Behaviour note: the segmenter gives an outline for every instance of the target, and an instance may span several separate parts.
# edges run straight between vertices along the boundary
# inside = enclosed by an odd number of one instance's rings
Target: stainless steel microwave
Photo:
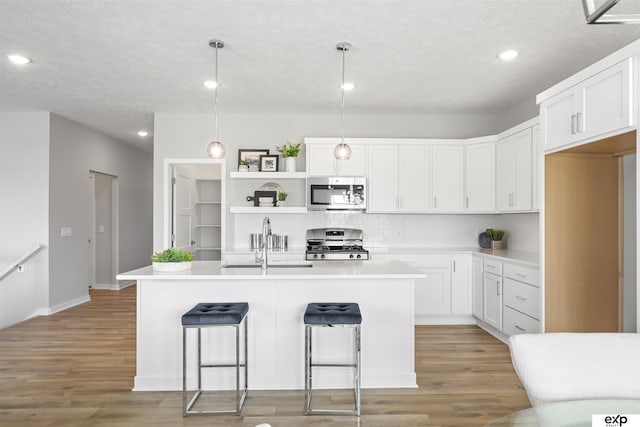
[[[311,177],[307,179],[308,191],[307,210],[366,210],[366,177]]]

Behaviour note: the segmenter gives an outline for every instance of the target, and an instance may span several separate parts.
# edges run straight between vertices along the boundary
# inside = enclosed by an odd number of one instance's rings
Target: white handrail
[[[37,252],[46,246],[43,244],[37,244],[23,255],[16,260],[12,263],[0,273],[0,280],[1,280],[8,275],[14,270],[16,269]]]

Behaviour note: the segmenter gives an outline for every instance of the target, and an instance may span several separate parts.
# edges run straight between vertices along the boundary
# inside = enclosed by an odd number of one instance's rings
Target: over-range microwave
[[[311,177],[307,179],[308,191],[307,210],[366,210],[366,177]]]

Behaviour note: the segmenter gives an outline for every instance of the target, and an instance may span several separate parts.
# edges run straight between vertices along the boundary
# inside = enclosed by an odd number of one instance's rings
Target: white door
[[[428,276],[424,279],[416,279],[415,284],[415,304],[414,313],[417,318],[421,316],[442,315],[447,315],[451,314],[451,271],[448,266],[445,268],[421,268],[420,271]]]
[[[398,151],[398,167],[399,181],[398,185],[399,199],[399,212],[415,213],[428,212],[429,208],[429,200],[430,180],[429,147],[422,145],[400,145]]]
[[[95,286],[95,173],[90,171],[89,176],[89,186],[88,190],[89,196],[88,198],[89,202],[89,219],[88,242],[88,287],[91,288]]]
[[[368,192],[368,202],[367,211],[373,213],[389,213],[398,212],[398,145],[372,145],[369,151],[369,169]]]
[[[556,147],[571,143],[578,138],[576,131],[577,121],[575,110],[578,103],[577,98],[579,93],[574,89],[570,89],[551,98],[541,104],[541,121],[544,131],[544,140],[543,144],[546,152]]]
[[[464,162],[464,155],[463,146],[451,145],[438,145],[433,147],[432,154],[432,178],[433,194],[432,208],[433,212],[459,212],[463,210]]]
[[[335,160],[336,175],[341,176],[366,176],[366,169],[367,151],[365,145],[360,145],[350,144],[351,152],[351,157],[347,160]],[[333,149],[336,147],[332,147],[331,152],[333,156]]]
[[[184,167],[174,167],[173,190],[172,201],[173,199],[173,232],[172,247],[176,247],[188,251],[193,252],[194,242],[192,236],[192,213],[193,205],[192,200],[193,180],[189,173]]]
[[[528,128],[497,142],[496,151],[497,173],[497,187],[498,211],[520,211],[532,209],[532,129]]]
[[[335,145],[323,144],[311,144],[307,146],[308,166],[308,170],[307,172],[309,176],[331,176],[336,175],[336,160],[334,154]]]
[[[496,210],[495,199],[495,142],[484,143],[471,145],[465,147],[465,186],[466,190],[465,201],[465,210],[472,212],[492,212]]]
[[[470,269],[471,255],[452,255],[451,282],[451,312],[455,315],[470,315],[472,311],[471,273]]]

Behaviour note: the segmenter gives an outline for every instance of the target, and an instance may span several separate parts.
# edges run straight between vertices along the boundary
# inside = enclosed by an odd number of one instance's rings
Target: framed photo
[[[279,156],[277,155],[259,155],[259,164],[260,166],[259,171],[264,172],[277,172],[278,168],[278,164]]]
[[[260,165],[260,156],[269,154],[269,149],[238,149],[238,167],[241,161],[247,161],[249,164],[249,166],[254,166],[259,169]]]

